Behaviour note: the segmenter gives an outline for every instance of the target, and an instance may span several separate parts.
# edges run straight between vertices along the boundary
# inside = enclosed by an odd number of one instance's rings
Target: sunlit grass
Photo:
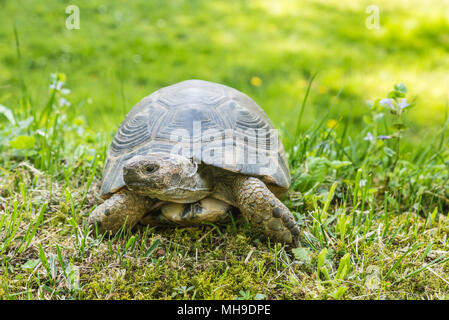
[[[71,76],[69,86],[78,89],[72,94],[73,112],[86,118],[93,129],[112,131],[133,104],[160,87],[191,78],[197,78],[227,84],[249,94],[263,107],[277,126],[283,125],[290,131],[295,122],[284,115],[294,111],[305,87],[297,86],[298,81],[307,81],[311,74],[320,71],[312,89],[311,102],[318,114],[322,112],[323,101],[329,101],[343,87],[346,98],[335,113],[362,115],[364,111],[364,100],[379,96],[395,83],[404,81],[419,99],[426,102],[426,111],[418,111],[413,115],[415,122],[424,127],[438,125],[448,97],[449,46],[447,12],[447,3],[439,1],[426,2],[414,1],[380,1],[376,3],[380,11],[380,30],[367,30],[365,23],[369,1],[302,1],[262,1],[212,2],[207,1],[135,2],[124,7],[117,1],[107,2],[91,1],[80,4],[81,30],[65,30],[65,3],[54,1],[43,3],[25,1],[19,8],[11,1],[2,3],[0,35],[4,41],[0,43],[0,103],[13,106],[20,89],[21,77],[29,84],[28,91],[36,102],[47,100],[46,79],[50,72],[61,71]],[[18,58],[13,29],[15,24],[20,42],[21,62]],[[303,130],[314,121],[316,113],[310,112],[305,115]],[[251,79],[256,76],[263,80],[260,86],[251,85]]]

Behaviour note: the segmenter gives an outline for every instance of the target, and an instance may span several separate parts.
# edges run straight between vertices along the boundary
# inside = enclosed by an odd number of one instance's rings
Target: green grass
[[[2,135],[16,136],[2,152],[0,239],[1,269],[0,297],[6,299],[178,299],[305,299],[447,299],[448,243],[449,220],[446,214],[449,203],[447,185],[449,173],[446,125],[429,145],[418,148],[400,148],[399,141],[406,138],[404,128],[393,126],[404,114],[386,116],[385,124],[394,138],[386,140],[365,141],[363,132],[355,137],[342,137],[331,127],[326,116],[292,142],[287,149],[293,177],[292,189],[285,201],[296,217],[301,227],[301,247],[294,249],[265,241],[238,215],[234,224],[185,228],[141,228],[133,233],[123,230],[111,238],[99,238],[86,224],[88,214],[101,201],[98,195],[107,139],[100,135],[93,139],[82,123],[65,115],[65,108],[51,101],[57,101],[62,92],[56,90],[47,106],[37,112],[32,107],[26,110],[35,117],[27,122],[28,116],[11,118],[19,126],[4,125]],[[377,101],[372,107],[372,119],[366,127],[376,133],[378,115],[384,111]],[[398,86],[391,94],[404,95],[405,87]]]
[[[19,5],[14,1],[0,1],[0,104],[13,107],[22,93],[22,79],[36,106],[48,100],[47,81],[50,72],[63,72],[69,76],[68,87],[73,89],[70,98],[73,105],[71,112],[84,116],[93,130],[114,130],[131,106],[158,88],[187,79],[196,78],[227,84],[248,94],[262,106],[277,126],[283,126],[291,133],[295,126],[295,117],[285,117],[297,112],[298,102],[302,99],[309,77],[316,72],[320,72],[313,86],[309,110],[304,116],[302,129],[306,129],[324,110],[343,87],[339,109],[331,111],[334,119],[350,115],[355,123],[359,123],[366,109],[362,107],[365,100],[380,97],[396,83],[405,82],[413,93],[427,106],[414,112],[414,121],[428,129],[439,123],[448,97],[447,73],[449,69],[448,6],[440,1],[409,1],[405,2],[377,1],[380,11],[380,31],[365,28],[366,7],[373,3],[366,1],[273,1],[135,1],[125,5],[120,1],[75,1],[80,9],[80,30],[65,29],[65,8],[74,2],[50,0],[43,3],[25,0]],[[251,86],[251,78],[257,76],[263,81],[260,86]],[[17,54],[14,26],[19,36],[20,60]]]
[[[381,30],[375,32],[364,28],[366,3],[314,1],[296,5],[292,2],[232,2],[188,1],[122,4],[115,2],[80,1],[81,30],[64,29],[66,2],[27,2],[19,7],[14,1],[1,1],[0,6],[0,101],[0,276],[0,299],[448,299],[449,164],[448,115],[446,110],[448,54],[447,29],[443,7],[422,5],[416,1],[410,7],[379,1]],[[207,225],[190,228],[141,228],[133,232],[123,230],[111,238],[96,237],[86,224],[89,213],[100,203],[99,192],[102,170],[111,134],[133,104],[160,87],[188,78],[200,78],[227,84],[251,95],[267,112],[281,132],[291,169],[292,187],[284,200],[301,226],[301,246],[294,249],[265,241],[239,216],[229,225]],[[404,97],[414,105],[394,113],[378,101],[389,94],[398,100]],[[64,81],[71,93],[47,89],[57,80]],[[70,107],[60,104],[63,97],[71,102]],[[49,80],[49,73],[64,72]],[[380,135],[391,136],[384,141],[376,137]]]

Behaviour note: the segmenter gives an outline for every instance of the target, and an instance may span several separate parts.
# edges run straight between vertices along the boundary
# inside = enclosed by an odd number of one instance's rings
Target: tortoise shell
[[[122,169],[125,162],[135,156],[158,152],[173,152],[190,158],[196,162],[237,173],[258,177],[268,184],[287,190],[290,184],[290,175],[283,146],[269,118],[259,106],[248,96],[228,86],[201,80],[188,80],[160,89],[143,99],[133,107],[119,127],[108,150],[100,195],[105,198],[125,186],[122,174]]]

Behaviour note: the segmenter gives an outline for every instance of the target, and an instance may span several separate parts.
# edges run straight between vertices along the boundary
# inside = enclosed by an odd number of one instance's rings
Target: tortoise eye
[[[145,170],[145,173],[149,174],[153,173],[159,169],[159,166],[156,164],[149,164],[151,165],[147,165],[144,170]]]

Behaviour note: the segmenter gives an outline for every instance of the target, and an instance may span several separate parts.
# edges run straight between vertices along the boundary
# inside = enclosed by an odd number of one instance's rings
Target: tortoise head
[[[188,203],[195,202],[208,196],[212,190],[209,180],[199,168],[197,164],[185,157],[167,153],[151,153],[144,156],[140,155],[133,157],[124,164],[123,171],[123,178],[128,189],[142,195],[161,200],[182,203]]]

